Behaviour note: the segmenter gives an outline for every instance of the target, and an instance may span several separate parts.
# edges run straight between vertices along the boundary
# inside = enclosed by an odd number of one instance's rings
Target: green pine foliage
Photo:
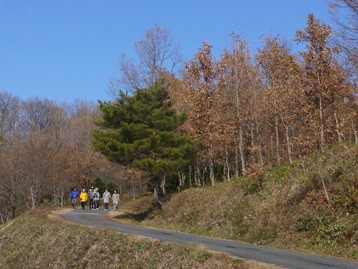
[[[176,173],[194,161],[196,154],[196,142],[189,136],[181,135],[178,131],[179,127],[183,124],[186,118],[184,113],[179,114],[174,111],[171,104],[168,91],[162,83],[157,83],[152,88],[136,90],[132,96],[120,91],[119,97],[113,102],[100,102],[100,109],[102,113],[102,119],[95,123],[100,128],[94,132],[94,145],[96,149],[104,154],[109,160],[133,167],[148,173],[152,184],[157,185],[160,179],[165,176],[169,176]]]

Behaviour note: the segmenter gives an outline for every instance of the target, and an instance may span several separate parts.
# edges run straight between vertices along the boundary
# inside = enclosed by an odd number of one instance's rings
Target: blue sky
[[[60,103],[64,102],[71,103],[76,99],[92,101],[111,99],[107,92],[110,77],[119,76],[118,62],[122,53],[136,60],[136,55],[133,47],[135,42],[144,37],[146,31],[156,25],[169,30],[174,41],[179,43],[185,60],[192,59],[205,40],[213,46],[214,54],[218,57],[224,49],[230,47],[232,31],[240,35],[251,44],[253,53],[260,45],[260,37],[271,35],[278,35],[287,40],[293,49],[297,46],[293,40],[296,31],[305,28],[308,14],[312,13],[321,20],[329,24],[331,23],[327,0],[184,0],[177,1],[171,0],[0,0],[0,91],[6,91],[25,100],[32,97],[46,98]]]

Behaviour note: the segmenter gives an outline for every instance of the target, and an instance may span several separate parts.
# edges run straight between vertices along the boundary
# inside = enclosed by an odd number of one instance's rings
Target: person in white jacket
[[[113,209],[115,212],[118,208],[119,200],[120,199],[119,192],[118,194],[115,190],[112,197]]]
[[[93,194],[93,198],[94,206],[93,210],[97,210],[99,209],[100,195],[98,188],[95,188]]]
[[[110,192],[108,192],[107,188],[103,194],[103,196],[104,210],[107,211],[108,209],[109,204],[111,197],[111,196]]]

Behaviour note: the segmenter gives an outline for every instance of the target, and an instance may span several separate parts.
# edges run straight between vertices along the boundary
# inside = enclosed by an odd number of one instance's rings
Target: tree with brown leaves
[[[344,122],[344,117],[343,112],[350,102],[354,102],[354,93],[353,88],[349,86],[347,75],[340,66],[334,57],[334,53],[339,49],[329,46],[329,38],[332,33],[331,28],[322,23],[311,14],[308,18],[308,26],[302,31],[298,31],[296,37],[297,42],[305,42],[307,50],[302,53],[304,64],[304,75],[305,93],[311,117],[310,126],[314,136],[313,140],[317,142],[319,150],[323,151],[326,145],[336,142],[340,143],[344,135],[342,125]]]
[[[256,90],[254,85],[256,80],[255,69],[251,61],[251,54],[247,43],[242,40],[236,35],[232,35],[233,44],[231,51],[227,50],[223,53],[221,60],[219,64],[221,70],[220,74],[220,87],[227,101],[223,104],[226,110],[230,110],[231,118],[226,121],[220,121],[223,123],[231,123],[233,130],[229,131],[226,136],[230,137],[234,146],[235,170],[235,175],[245,174],[248,159],[247,152],[248,147],[255,144],[255,139],[250,139],[250,126],[254,126],[250,122],[250,116],[252,116],[252,105],[257,105],[252,103],[252,91]],[[221,129],[228,130],[229,126]]]
[[[190,90],[190,96],[188,96],[189,107],[188,118],[188,126],[189,130],[187,133],[200,141],[203,148],[202,153],[200,156],[203,166],[203,173],[206,173],[206,169],[209,168],[209,178],[211,186],[215,184],[214,165],[214,140],[216,124],[220,120],[215,113],[214,106],[215,99],[218,93],[217,81],[218,77],[218,71],[217,64],[212,57],[212,47],[209,43],[204,42],[203,46],[196,55],[195,58],[186,64],[186,71],[183,75],[184,82]]]
[[[302,112],[302,107],[300,92],[300,85],[301,69],[295,56],[291,55],[286,45],[281,43],[277,38],[270,37],[265,40],[264,48],[260,49],[256,59],[259,64],[265,86],[264,97],[264,104],[268,123],[274,131],[276,164],[281,164],[282,154],[285,153],[289,162],[292,163],[293,159],[293,134],[298,132],[299,126],[296,124]]]

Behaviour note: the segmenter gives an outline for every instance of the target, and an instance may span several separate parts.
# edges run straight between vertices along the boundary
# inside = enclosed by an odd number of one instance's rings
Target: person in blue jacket
[[[70,195],[71,202],[73,209],[76,209],[77,205],[77,202],[80,195],[79,191],[75,188],[74,188]]]

